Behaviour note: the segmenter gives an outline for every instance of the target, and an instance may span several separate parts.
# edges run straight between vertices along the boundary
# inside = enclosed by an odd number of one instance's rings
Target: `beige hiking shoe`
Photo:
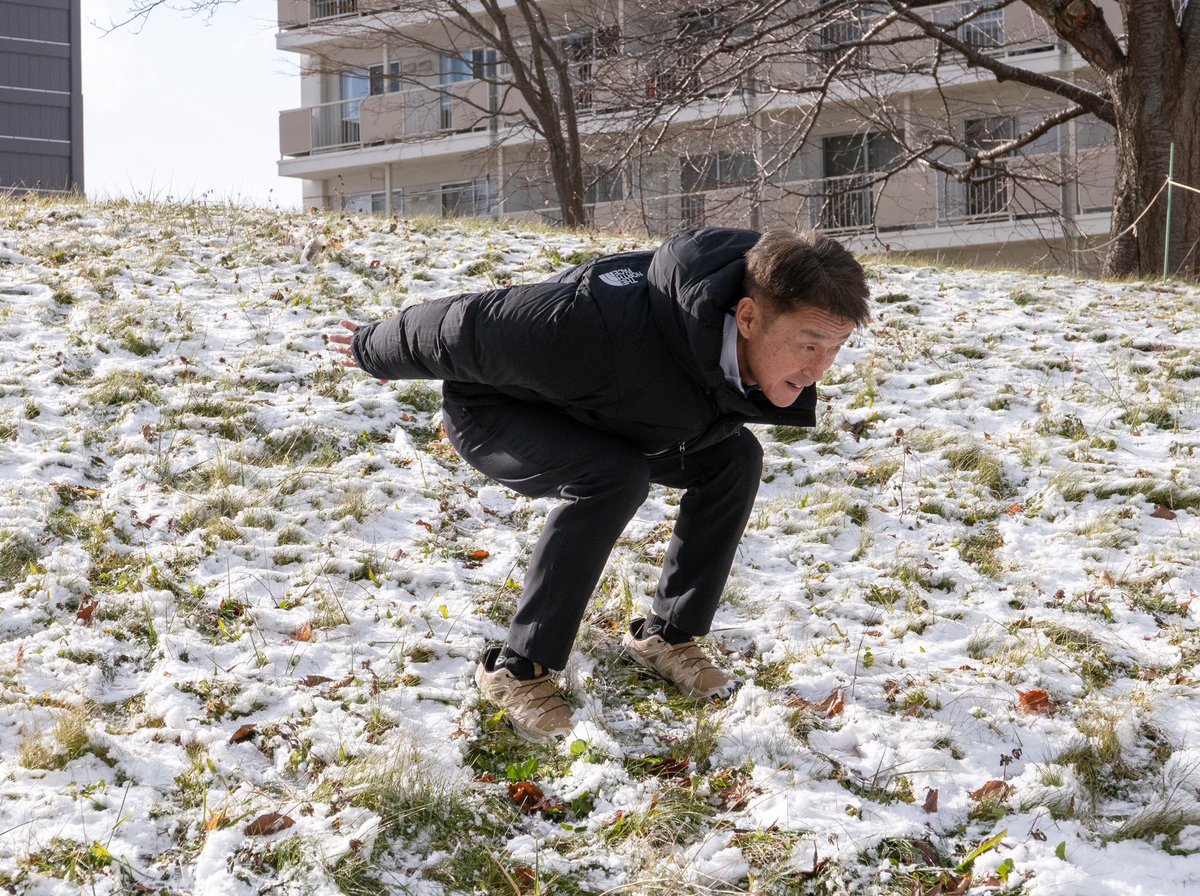
[[[535,677],[527,679],[518,678],[507,668],[495,665],[502,648],[494,647],[486,651],[475,673],[475,680],[483,695],[500,707],[517,734],[534,742],[548,742],[564,737],[572,730],[572,708],[563,697],[545,669],[539,665],[531,663]]]
[[[738,683],[729,677],[711,662],[697,643],[691,639],[678,644],[671,644],[657,634],[639,639],[645,620],[639,617],[632,622],[630,631],[623,636],[623,647],[632,659],[674,685],[688,698],[710,700],[728,698],[738,688]]]

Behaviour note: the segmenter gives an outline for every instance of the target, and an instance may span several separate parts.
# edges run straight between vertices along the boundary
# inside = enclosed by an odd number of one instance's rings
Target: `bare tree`
[[[1073,171],[1062,153],[1046,151],[1063,134],[1112,128],[1115,161],[1111,232],[1102,267],[1104,274],[1156,274],[1162,267],[1167,221],[1161,195],[1173,143],[1177,181],[1200,184],[1200,0],[1117,0],[1120,23],[1090,0],[619,0],[357,0],[358,8],[378,10],[371,26],[349,40],[372,40],[461,58],[477,53],[473,77],[491,90],[468,97],[434,78],[398,71],[395,80],[453,98],[478,113],[471,126],[491,128],[497,145],[536,142],[562,223],[574,228],[589,224],[588,197],[616,173],[633,171],[647,228],[704,222],[713,196],[742,206],[741,219],[754,227],[792,207],[800,224],[817,205],[816,223],[836,227],[858,222],[872,194],[904,177],[933,176],[948,196],[951,184],[967,220],[1004,205],[1071,218]],[[1178,191],[1169,252],[1175,273],[1200,275],[1200,195]],[[1005,10],[1042,22],[1041,59],[1057,48],[1059,65],[1026,64],[1025,45],[993,26]],[[815,141],[817,125],[839,116],[857,121],[857,134],[841,142]],[[645,203],[654,190],[685,194],[670,223]],[[209,13],[227,0],[178,0],[174,8]],[[134,0],[131,16],[143,16],[169,0]],[[978,85],[991,83],[995,98],[981,102]],[[813,167],[845,172],[812,180]],[[341,65],[335,52],[314,64]],[[1086,69],[1071,61],[1072,52],[1088,63]]]
[[[724,105],[723,120],[737,117],[753,90],[750,74],[762,56],[758,44],[795,45],[795,34],[809,27],[810,13],[792,0],[721,0],[714,7],[689,0],[598,2],[579,0],[340,0],[342,8],[358,13],[352,29],[342,20],[314,21],[307,29],[328,39],[307,49],[306,71],[334,76],[346,69],[346,59],[370,47],[390,46],[397,54],[421,53],[445,60],[466,60],[472,82],[489,86],[487,91],[466,92],[434,71],[411,71],[402,65],[380,75],[388,90],[420,92],[431,107],[441,100],[474,113],[455,128],[492,131],[495,146],[526,146],[532,134],[539,148],[525,163],[543,165],[541,171],[525,173],[524,183],[551,184],[559,222],[573,229],[590,225],[589,199],[630,171],[663,173],[663,156],[674,160],[680,146],[689,146],[692,156],[703,158],[696,130],[681,124],[698,103]],[[127,20],[111,27],[128,26],[162,7],[189,14],[210,15],[229,0],[134,0]],[[681,221],[643,207],[643,218],[649,229],[663,229]],[[390,141],[441,139],[444,128],[388,135]],[[649,175],[638,178],[638,187],[665,192]],[[505,177],[519,190],[518,174],[509,170]],[[761,24],[770,21],[772,38],[763,38]]]
[[[1009,161],[1069,122],[1100,121],[1112,129],[1116,160],[1110,237],[1101,267],[1104,275],[1157,275],[1162,269],[1167,226],[1166,203],[1161,201],[1172,144],[1175,148],[1175,180],[1200,185],[1200,4],[1194,0],[1119,0],[1121,21],[1110,21],[1092,0],[986,0],[954,3],[938,0],[886,0],[877,4],[824,3],[827,102],[835,83],[856,85],[866,122],[892,138],[892,155],[872,177],[880,182],[913,165],[925,166],[966,185],[970,194],[985,198],[1002,181],[1013,181],[1015,188],[1045,195],[1068,182],[1075,172],[1055,170],[1055,163],[1015,165]],[[1091,67],[1082,73],[1065,64],[1054,70],[1026,64],[990,25],[1001,11],[1025,6],[1041,18],[1063,56],[1073,50]],[[1200,276],[1200,195],[1182,189],[1176,192],[1169,251],[1174,274]],[[915,129],[896,115],[889,76],[925,77],[936,94],[940,120]],[[1018,102],[1032,105],[1038,114],[1021,114],[998,99],[992,109],[977,108],[966,126],[957,126],[955,91],[965,80],[991,79],[999,91],[1017,85],[1027,88]],[[924,43],[931,52],[905,52],[905,44]],[[829,27],[856,18],[863,24],[857,28]],[[861,16],[865,6],[874,6],[872,18]]]

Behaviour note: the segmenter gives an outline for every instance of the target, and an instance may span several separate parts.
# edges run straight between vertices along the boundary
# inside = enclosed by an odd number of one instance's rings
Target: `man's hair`
[[[772,316],[797,310],[802,307],[812,307],[851,321],[858,327],[870,321],[869,293],[863,269],[854,256],[838,242],[816,231],[793,232],[784,230],[766,232],[746,255],[744,290],[746,295],[765,305],[767,313]]]

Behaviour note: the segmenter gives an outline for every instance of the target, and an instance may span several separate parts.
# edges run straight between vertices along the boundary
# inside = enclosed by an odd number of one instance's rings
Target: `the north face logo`
[[[632,270],[628,268],[622,268],[600,274],[600,280],[608,285],[621,287],[634,285],[644,279],[644,274]]]

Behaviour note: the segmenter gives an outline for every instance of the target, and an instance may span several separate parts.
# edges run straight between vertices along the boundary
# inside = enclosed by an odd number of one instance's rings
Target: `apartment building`
[[[0,191],[54,193],[84,190],[80,20],[82,0],[0,0]]]
[[[1096,262],[1085,250],[1108,234],[1114,169],[1111,130],[1087,116],[1058,125],[1019,150],[968,170],[962,146],[985,150],[1002,144],[1058,107],[1054,99],[938,54],[932,40],[878,43],[848,55],[845,50],[887,11],[878,4],[856,4],[856,13],[810,30],[793,48],[759,58],[754,67],[734,71],[727,57],[704,50],[737,27],[724,4],[659,3],[640,6],[633,0],[575,7],[570,0],[546,0],[537,5],[562,31],[552,35],[567,61],[586,164],[586,210],[595,227],[658,234],[698,225],[820,227],[860,251],[897,251],[955,259],[1051,264],[1086,270]],[[543,139],[524,122],[531,113],[527,96],[511,88],[511,68],[466,27],[387,0],[280,0],[277,46],[301,56],[300,107],[280,113],[281,175],[303,178],[306,205],[385,214],[494,216],[556,223],[561,217]],[[954,0],[933,12],[965,42],[1013,65],[1086,83],[1088,66],[1022,3],[995,10],[978,0]],[[914,144],[942,131],[958,140],[930,164],[895,166]],[[813,90],[833,66],[839,71],[819,100]],[[1121,22],[1116,0],[1103,0],[1110,22]]]

